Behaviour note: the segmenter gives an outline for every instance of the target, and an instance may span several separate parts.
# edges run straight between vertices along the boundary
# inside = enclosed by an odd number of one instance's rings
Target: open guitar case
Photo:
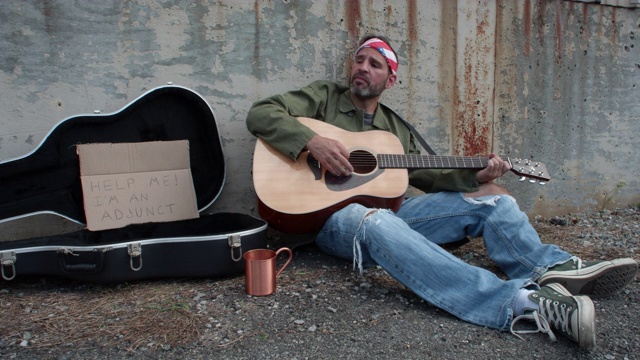
[[[76,152],[76,144],[188,140],[190,165],[200,218],[179,221],[135,224],[116,229],[92,231],[85,228],[71,233],[20,240],[0,240],[1,283],[27,275],[49,275],[91,282],[109,283],[158,278],[221,277],[242,273],[244,269],[243,253],[251,249],[267,247],[267,224],[262,220],[246,214],[232,213],[205,213],[221,193],[225,180],[225,161],[214,114],[208,103],[198,94],[187,88],[171,85],[151,89],[116,113],[83,115],[67,118],[56,125],[36,149],[24,156],[0,162],[0,222],[8,222],[42,213],[55,214],[80,224],[86,224],[80,175],[79,157]]]

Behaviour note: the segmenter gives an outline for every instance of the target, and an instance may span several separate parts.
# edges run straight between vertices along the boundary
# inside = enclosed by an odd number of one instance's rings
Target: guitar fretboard
[[[485,157],[459,156],[420,155],[386,154],[377,154],[378,164],[379,168],[404,168],[413,169],[422,168],[445,169],[482,169],[486,167],[489,158]]]

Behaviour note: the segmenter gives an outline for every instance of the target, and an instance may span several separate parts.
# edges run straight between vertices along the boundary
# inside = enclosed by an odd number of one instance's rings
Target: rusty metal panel
[[[588,208],[602,208],[638,202],[640,185],[635,174],[639,167],[638,143],[634,133],[639,130],[640,103],[638,97],[640,79],[637,30],[639,25],[637,11],[575,2],[540,2],[528,1],[513,3],[506,1],[501,5],[498,26],[496,65],[496,125],[499,129],[500,147],[507,152],[518,151],[523,155],[546,161],[554,179],[544,191],[528,189],[520,195],[528,199],[537,199],[531,213],[554,214]]]
[[[472,155],[490,152],[544,161],[554,179],[545,186],[523,186],[510,176],[501,181],[510,187],[527,213],[546,215],[584,208],[596,208],[640,202],[638,143],[633,134],[640,130],[640,62],[639,18],[637,9],[574,1],[546,0],[486,0],[474,1],[406,0],[297,1],[213,0],[157,2],[152,0],[83,2],[5,2],[0,9],[0,106],[0,158],[4,159],[30,152],[57,121],[83,113],[116,111],[147,90],[170,82],[195,89],[209,101],[218,119],[228,167],[224,192],[216,203],[216,211],[255,212],[250,170],[254,139],[246,130],[244,119],[251,104],[258,99],[301,86],[319,78],[346,82],[355,44],[366,32],[388,35],[399,55],[398,82],[381,99],[413,123],[439,153]]]

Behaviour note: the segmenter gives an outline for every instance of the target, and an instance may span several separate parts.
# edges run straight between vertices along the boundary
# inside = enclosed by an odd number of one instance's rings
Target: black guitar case
[[[77,144],[188,140],[191,170],[200,218],[175,222],[136,224],[117,229],[98,231],[83,230],[54,236],[19,240],[0,240],[0,255],[1,273],[3,280],[11,280],[22,275],[51,275],[96,282],[116,282],[154,278],[179,277],[218,277],[241,273],[244,269],[242,253],[251,249],[267,247],[266,222],[250,215],[228,213],[204,214],[221,193],[225,179],[224,156],[214,114],[210,106],[200,95],[185,87],[170,85],[150,90],[117,112],[104,115],[98,114],[74,116],[58,123],[35,150],[21,157],[0,162],[0,223],[43,213],[55,214],[81,224],[85,224],[79,160],[76,150]]]

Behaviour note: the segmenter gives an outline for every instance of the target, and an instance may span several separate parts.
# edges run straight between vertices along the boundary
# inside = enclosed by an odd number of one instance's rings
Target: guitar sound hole
[[[355,150],[350,154],[349,161],[354,169],[354,173],[361,174],[367,174],[373,172],[377,167],[377,162],[376,157],[372,154],[366,151],[362,150]]]

